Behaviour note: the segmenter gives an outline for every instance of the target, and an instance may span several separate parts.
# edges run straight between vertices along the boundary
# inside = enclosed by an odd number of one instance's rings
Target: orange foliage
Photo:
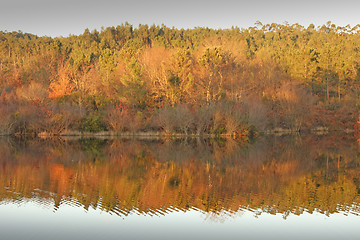
[[[59,69],[58,74],[58,76],[56,80],[50,83],[49,90],[50,90],[49,94],[49,98],[62,98],[67,95],[71,94],[74,88],[71,83],[70,79],[65,67],[63,66]]]

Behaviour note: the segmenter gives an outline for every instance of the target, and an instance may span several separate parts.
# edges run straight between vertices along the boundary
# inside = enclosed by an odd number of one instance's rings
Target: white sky
[[[83,33],[85,28],[100,30],[101,27],[116,26],[127,21],[136,27],[139,23],[144,24],[164,24],[169,27],[186,28],[192,28],[198,26],[205,26],[213,28],[227,28],[234,26],[246,28],[253,25],[258,20],[264,23],[282,23],[286,21],[291,24],[296,23],[306,26],[312,23],[318,26],[330,21],[341,26],[349,24],[353,26],[360,23],[360,1],[354,1],[344,0],[340,1],[328,0],[300,0],[296,1],[288,0],[250,0],[246,1],[224,0],[220,1],[208,0],[176,0],[122,0],[118,1],[112,0],[65,0],[61,1],[47,0],[0,0],[0,31],[15,31],[19,30],[39,35],[56,36],[65,36]]]

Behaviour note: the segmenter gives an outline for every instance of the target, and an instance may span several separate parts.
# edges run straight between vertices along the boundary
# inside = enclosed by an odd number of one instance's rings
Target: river
[[[344,135],[319,136],[315,135],[293,136],[264,136],[246,144],[227,139],[176,139],[172,140],[100,139],[54,139],[50,140],[34,139],[21,140],[12,138],[0,139],[0,239],[221,239],[354,239],[360,236],[360,163],[359,144],[353,136]]]

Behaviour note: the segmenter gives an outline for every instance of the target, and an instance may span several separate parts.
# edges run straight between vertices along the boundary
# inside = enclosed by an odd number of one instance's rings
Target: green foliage
[[[168,80],[171,86],[174,87],[178,87],[180,83],[180,79],[179,77],[174,75],[175,74],[171,74]]]
[[[95,56],[94,52],[92,52],[85,48],[84,46],[80,45],[72,50],[69,56],[69,62],[71,67],[76,71],[81,71],[85,69],[91,65],[94,62]]]
[[[225,61],[222,50],[223,49],[216,47],[212,48],[207,48],[201,57],[200,56],[199,63],[200,65],[205,67],[209,69],[214,69],[216,68]]]
[[[226,129],[224,126],[221,126],[215,130],[214,133],[217,135],[221,134],[225,134],[227,130]]]
[[[81,121],[80,131],[87,132],[97,132],[104,131],[106,130],[106,126],[101,115],[101,114],[94,112],[87,116],[83,117]]]
[[[111,50],[107,49],[104,49],[99,58],[99,61],[100,71],[106,80],[107,81],[109,81],[112,73],[113,73],[116,68],[115,56],[114,55]]]
[[[136,107],[142,108],[146,107],[146,97],[147,90],[146,90],[144,81],[142,79],[143,70],[137,59],[134,57],[129,58],[131,59],[126,59],[126,68],[127,74],[124,75],[121,79],[121,81],[124,87],[123,92],[126,98],[129,103]]]

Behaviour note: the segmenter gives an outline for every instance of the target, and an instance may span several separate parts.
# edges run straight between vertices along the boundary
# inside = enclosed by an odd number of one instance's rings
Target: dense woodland
[[[0,134],[36,134],[42,132],[57,134],[71,131],[88,132],[111,131],[116,133],[129,132],[161,132],[169,134],[233,134],[241,136],[256,132],[278,129],[301,131],[321,129],[330,130],[355,129],[357,124],[360,83],[360,25],[340,27],[330,23],[318,27],[282,24],[263,24],[259,22],[247,29],[234,28],[219,30],[206,28],[178,29],[161,26],[140,25],[136,28],[127,23],[117,26],[90,31],[86,29],[82,35],[56,38],[42,37],[20,32],[0,32]]]

